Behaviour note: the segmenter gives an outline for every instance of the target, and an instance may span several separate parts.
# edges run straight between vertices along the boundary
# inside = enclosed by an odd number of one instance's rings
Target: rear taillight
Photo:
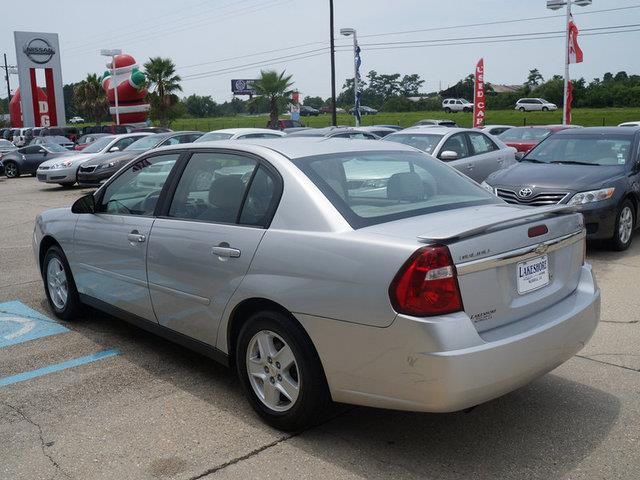
[[[446,246],[428,246],[417,250],[403,266],[396,275],[390,287],[389,292],[392,305],[397,312],[414,316],[430,316],[444,314],[462,310],[462,302],[454,265],[449,250]]]

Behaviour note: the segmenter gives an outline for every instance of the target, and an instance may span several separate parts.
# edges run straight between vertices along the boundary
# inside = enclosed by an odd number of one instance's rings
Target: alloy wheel
[[[47,266],[47,287],[52,302],[57,309],[62,310],[66,307],[68,295],[68,283],[64,267],[59,259],[53,256],[50,260]]]
[[[9,178],[14,178],[16,177],[18,173],[18,169],[17,165],[13,162],[7,162],[5,165],[5,175]]]
[[[633,212],[629,206],[625,206],[620,213],[618,225],[618,236],[621,243],[624,244],[628,243],[632,234],[633,230]]]
[[[253,391],[263,404],[271,410],[279,412],[285,412],[293,407],[299,395],[301,385],[298,365],[293,351],[283,338],[270,330],[261,330],[254,335],[249,342],[246,355],[246,370]]]

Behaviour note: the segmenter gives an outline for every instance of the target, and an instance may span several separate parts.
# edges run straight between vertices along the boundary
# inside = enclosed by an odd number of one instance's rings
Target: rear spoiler
[[[426,235],[418,235],[417,238],[420,243],[445,243],[454,240],[471,237],[491,230],[509,227],[532,221],[541,220],[545,218],[576,212],[576,207],[565,205],[555,205],[548,207],[529,207],[522,210],[522,214],[514,215],[491,222],[485,223],[479,226],[471,226],[466,229],[449,229],[448,232],[445,228],[441,233],[437,233]],[[576,226],[583,229],[582,224]]]

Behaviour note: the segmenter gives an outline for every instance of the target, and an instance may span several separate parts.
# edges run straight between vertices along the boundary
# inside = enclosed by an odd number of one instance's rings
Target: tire
[[[52,246],[46,253],[43,261],[42,270],[45,292],[51,308],[56,316],[61,319],[69,321],[77,318],[81,312],[82,308],[74,280],[65,255],[59,246]],[[66,288],[66,296],[62,293]],[[58,272],[57,276],[54,274]]]
[[[444,112],[448,114],[449,113],[451,113],[451,109],[449,107],[445,107],[444,110]]]
[[[16,162],[12,161],[8,161],[4,163],[5,171],[5,176],[8,178],[16,178],[20,176],[20,171],[19,167]]]
[[[236,368],[245,393],[252,407],[263,420],[272,427],[286,431],[300,431],[321,421],[324,413],[331,402],[324,373],[314,346],[302,328],[288,316],[276,311],[261,311],[252,315],[243,326],[238,336],[236,347]],[[288,367],[278,362],[278,358],[285,358],[284,352],[290,353],[289,358],[294,360]],[[264,349],[272,350],[265,358],[259,353]],[[289,397],[285,396],[285,391],[289,393]]]
[[[624,251],[631,245],[635,226],[636,212],[633,204],[629,199],[625,199],[619,208],[617,214],[613,236],[611,240],[611,248],[616,251]]]
[[[548,107],[544,106],[542,107],[542,111],[546,111],[545,112],[549,110]]]
[[[519,109],[517,109],[521,112],[525,112],[526,111],[525,107],[519,107]]]
[[[469,113],[473,111],[472,110],[468,108],[464,108],[463,110],[465,113]]]

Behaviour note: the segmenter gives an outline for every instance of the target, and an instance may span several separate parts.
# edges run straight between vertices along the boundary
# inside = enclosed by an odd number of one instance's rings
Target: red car
[[[568,128],[573,128],[577,126],[565,125],[542,125],[540,126],[530,126],[510,128],[498,136],[507,146],[514,147],[519,152],[526,153],[534,147],[541,141],[549,135]]]
[[[109,134],[103,133],[95,133],[93,134],[89,134],[83,135],[79,138],[77,143],[74,148],[77,151],[81,151],[89,145],[94,142],[99,138],[106,136],[109,136]]]

